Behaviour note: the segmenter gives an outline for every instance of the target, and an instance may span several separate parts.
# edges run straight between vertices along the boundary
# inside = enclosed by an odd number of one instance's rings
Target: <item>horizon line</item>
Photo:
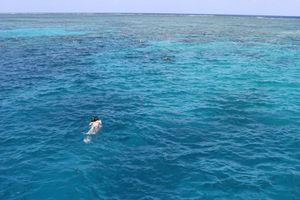
[[[257,17],[279,17],[296,18],[300,18],[300,14],[299,16],[293,15],[278,15],[258,14],[219,14],[209,13],[211,14],[205,13],[183,13],[163,12],[159,12],[155,13],[151,12],[80,12],[82,11],[76,12],[51,12],[39,11],[37,12],[0,12],[0,14],[12,14],[10,15],[17,14],[120,14],[118,15],[134,14],[139,15],[137,14],[143,15],[141,14],[150,15],[196,15],[203,16],[207,15],[214,16],[236,16],[247,17],[245,16],[252,17],[250,16]]]

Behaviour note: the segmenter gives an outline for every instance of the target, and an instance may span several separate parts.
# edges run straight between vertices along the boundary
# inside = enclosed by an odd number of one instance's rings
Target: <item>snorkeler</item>
[[[86,143],[90,143],[92,139],[92,135],[96,134],[100,129],[102,125],[102,121],[97,117],[93,117],[90,122],[89,124],[90,128],[88,132],[85,135],[83,141]]]
[[[89,134],[96,134],[97,130],[98,131],[102,124],[102,121],[97,117],[93,117],[90,122],[89,124],[90,128],[90,130],[86,133]]]

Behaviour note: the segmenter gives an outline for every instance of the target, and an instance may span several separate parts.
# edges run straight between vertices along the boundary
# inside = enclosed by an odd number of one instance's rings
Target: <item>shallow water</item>
[[[0,200],[39,200],[114,199],[119,200],[148,199],[299,199],[300,192],[300,18],[264,18],[248,17],[177,15],[123,15],[79,14],[7,15],[1,14],[0,20]],[[84,135],[88,130],[89,118],[97,114],[105,123],[100,132],[92,137],[92,141],[86,145],[83,141]]]

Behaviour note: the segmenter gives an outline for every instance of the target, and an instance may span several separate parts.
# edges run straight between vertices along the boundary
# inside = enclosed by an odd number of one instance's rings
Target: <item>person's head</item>
[[[96,116],[94,116],[91,120],[91,122],[94,122],[99,120],[100,119]]]

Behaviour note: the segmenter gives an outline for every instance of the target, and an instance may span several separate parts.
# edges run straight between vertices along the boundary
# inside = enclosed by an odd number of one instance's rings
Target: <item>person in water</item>
[[[102,121],[97,117],[93,117],[90,122],[89,125],[90,125],[90,129],[87,134],[95,134],[99,129],[102,124]]]

